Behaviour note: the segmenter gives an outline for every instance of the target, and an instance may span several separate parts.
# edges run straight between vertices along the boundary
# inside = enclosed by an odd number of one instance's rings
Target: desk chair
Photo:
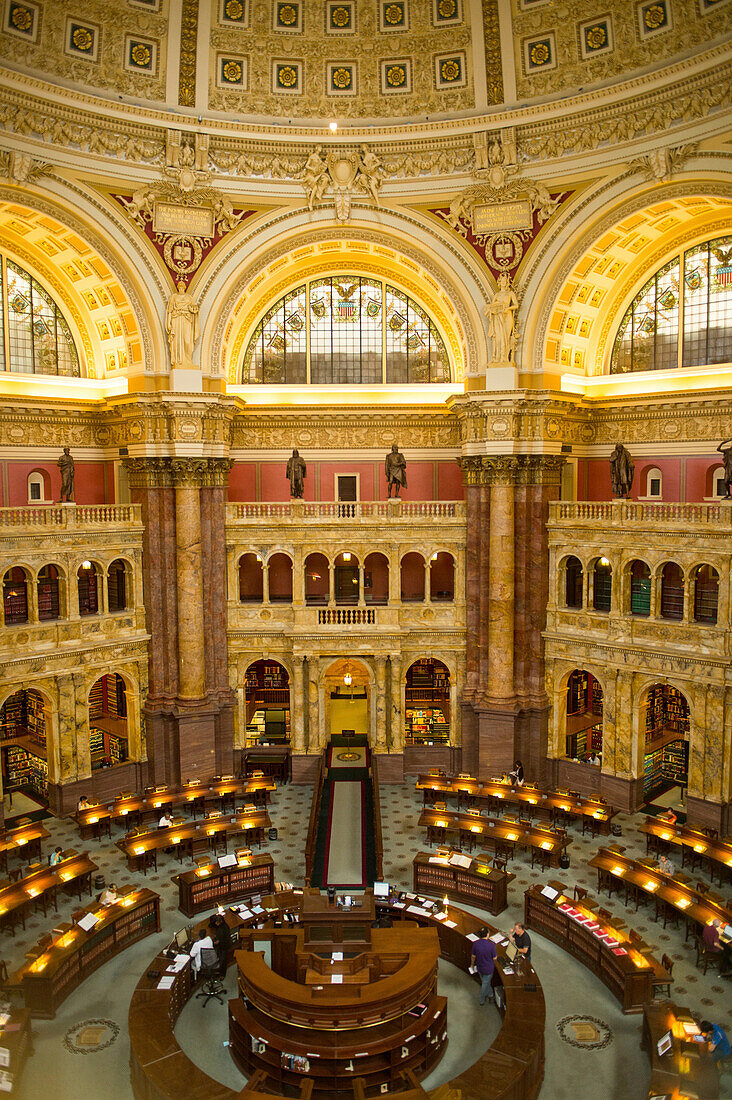
[[[499,858],[498,856],[494,856],[492,862],[494,870],[501,873],[506,873],[507,867],[507,862],[505,858]]]
[[[494,839],[494,848],[495,856],[503,860],[507,863],[513,861],[515,850],[516,842],[503,839]]]
[[[679,910],[674,904],[656,896],[655,901],[655,911],[653,919],[657,922],[662,918],[664,930],[668,923],[671,923],[674,928],[678,927],[680,916]]]
[[[552,851],[531,845],[531,867],[533,868],[537,862],[542,870],[548,870],[550,866]]]
[[[195,820],[199,817],[203,818],[205,815],[205,794],[201,793],[191,800],[187,805],[188,805],[190,817]]]
[[[152,848],[146,850],[139,858],[141,868],[146,877],[148,867],[153,867],[156,872],[157,870],[157,849]]]
[[[201,967],[200,974],[204,982],[203,990],[197,994],[197,999],[203,997],[205,1008],[211,998],[216,999],[222,1006],[224,1002],[219,994],[225,993],[225,988],[219,980],[218,975],[220,967],[218,955],[215,949],[205,947],[201,952]]]
[[[0,986],[4,985],[9,979],[7,964],[4,960],[0,960]]]
[[[705,976],[709,965],[721,965],[722,957],[722,953],[714,951],[708,947],[701,936],[695,933],[696,964],[697,968],[702,970]]]
[[[577,901],[581,900],[587,896],[588,892],[585,888],[575,885],[573,891],[573,900]]]
[[[602,822],[594,817],[583,814],[582,819],[582,835],[584,836],[588,830],[593,838],[597,838],[600,834],[601,830]]]
[[[652,988],[654,1000],[658,992],[659,993],[665,992],[666,999],[671,1000],[671,991],[673,964],[672,960],[664,953],[661,962],[662,967],[666,974],[665,978],[660,977],[652,979]]]

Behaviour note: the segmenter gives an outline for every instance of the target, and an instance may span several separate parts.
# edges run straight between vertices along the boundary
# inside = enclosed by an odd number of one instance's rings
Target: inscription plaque
[[[527,230],[532,228],[532,213],[530,200],[526,199],[507,202],[476,205],[472,211],[472,219],[473,233],[478,235],[509,231]]]
[[[194,236],[213,237],[213,209],[208,207],[190,207],[177,204],[158,202],[155,206],[153,224],[153,229],[155,233],[185,234]]]

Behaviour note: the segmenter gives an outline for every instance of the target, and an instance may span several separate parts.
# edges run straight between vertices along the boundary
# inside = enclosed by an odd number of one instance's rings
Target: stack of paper
[[[157,988],[161,990],[167,990],[171,989],[174,983],[175,979],[174,975],[163,975],[158,983]]]

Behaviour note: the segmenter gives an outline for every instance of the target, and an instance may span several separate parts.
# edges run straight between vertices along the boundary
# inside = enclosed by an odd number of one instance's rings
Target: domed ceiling
[[[615,0],[606,3],[565,4],[554,0],[511,0],[498,11],[498,0],[282,0],[182,0],[182,7],[168,0],[4,0],[0,56],[10,69],[55,83],[143,103],[256,122],[324,120],[412,121],[482,113],[504,103],[511,105],[618,81],[689,55],[704,46],[723,41],[732,28],[732,5],[721,0]]]

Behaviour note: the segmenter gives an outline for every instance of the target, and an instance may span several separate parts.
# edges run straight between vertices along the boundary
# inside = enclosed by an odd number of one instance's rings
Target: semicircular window
[[[71,376],[78,377],[80,373],[79,356],[68,324],[57,304],[36,279],[13,261],[7,260],[2,266],[3,277],[0,281],[0,290],[3,318],[3,327],[0,333],[0,369],[13,372]]]
[[[725,236],[698,245],[669,261],[647,281],[628,308],[620,324],[613,348],[610,373],[657,370],[711,365],[732,362],[732,236]]]
[[[288,384],[323,384],[442,383],[450,381],[450,370],[444,340],[426,311],[401,290],[380,280],[356,275],[335,275],[312,280],[288,292],[264,314],[249,341],[243,360],[241,378],[243,383]]]

